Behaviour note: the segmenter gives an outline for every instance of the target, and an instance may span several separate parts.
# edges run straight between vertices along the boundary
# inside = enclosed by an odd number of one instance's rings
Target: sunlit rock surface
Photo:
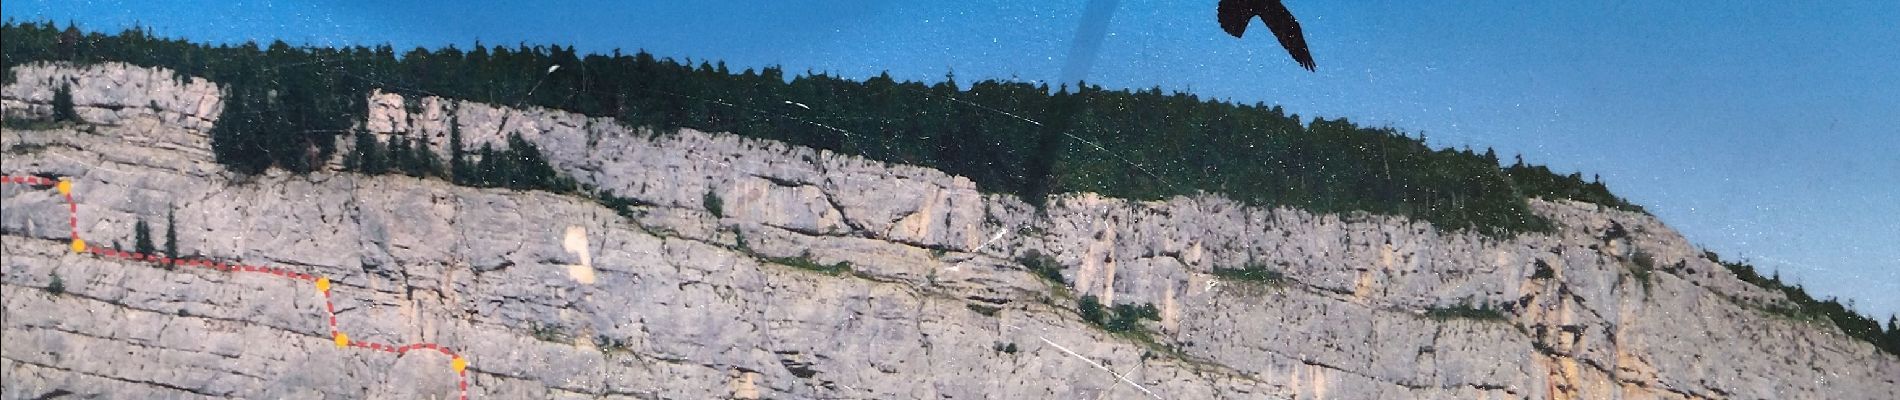
[[[471,398],[1499,398],[1762,398],[1885,399],[1900,397],[1900,361],[1821,323],[1776,318],[1757,309],[1783,298],[1740,281],[1672,230],[1649,216],[1571,202],[1532,201],[1533,208],[1560,224],[1557,231],[1498,240],[1399,218],[1252,208],[1213,195],[1144,203],[1080,193],[1057,197],[1042,214],[1012,196],[981,193],[970,180],[930,170],[716,133],[647,131],[570,113],[369,92],[367,133],[423,140],[446,159],[458,128],[467,147],[506,146],[507,136],[520,134],[593,194],[611,194],[639,202],[626,216],[583,196],[459,187],[435,180],[335,172],[235,176],[212,162],[207,133],[222,109],[216,84],[162,70],[123,65],[34,64],[15,68],[16,82],[0,90],[9,118],[49,116],[52,91],[69,84],[85,124],[4,130],[0,173],[73,177],[79,232],[96,246],[128,248],[141,218],[159,235],[173,213],[180,253],[294,270],[330,278],[339,327],[355,340],[389,343],[440,342],[467,357]],[[167,270],[146,263],[70,253],[66,202],[50,189],[9,185],[3,189],[4,346],[0,346],[0,397],[25,399],[63,392],[119,398],[451,398],[460,393],[448,357],[430,351],[395,354],[334,346],[321,295],[309,282],[188,267]],[[1109,333],[1079,320],[1075,299],[1086,294],[1113,304],[1155,304],[1162,321],[1145,323],[1151,339]],[[1047,284],[1014,260],[1032,250],[1059,260],[1066,283]],[[1264,265],[1286,274],[1278,285],[1222,280],[1212,270]],[[1429,311],[1463,304],[1503,309],[1504,319],[1437,318]],[[851,273],[828,274],[785,265],[793,259],[850,267]],[[1635,273],[1639,254],[1654,266],[1646,282]]]

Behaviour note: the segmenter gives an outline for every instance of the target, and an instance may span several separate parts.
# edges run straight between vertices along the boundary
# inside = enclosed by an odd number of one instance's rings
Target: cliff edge
[[[46,184],[8,184],[4,192],[0,398],[23,399],[62,393],[123,398],[1199,398],[1875,398],[1900,398],[1900,359],[1845,336],[1829,323],[1786,318],[1762,310],[1788,300],[1740,279],[1651,216],[1577,202],[1532,200],[1533,209],[1557,223],[1555,231],[1497,238],[1378,215],[1318,215],[1290,208],[1261,209],[1211,195],[1143,203],[1082,193],[1057,196],[1041,212],[1012,196],[980,192],[970,180],[932,170],[715,133],[660,132],[554,110],[513,108],[449,99],[368,92],[367,134],[411,138],[446,159],[458,129],[465,149],[499,145],[518,134],[582,188],[579,195],[456,186],[442,180],[344,172],[233,174],[212,160],[208,135],[222,108],[219,84],[138,65],[21,65],[0,95],[8,119],[45,119],[57,88],[69,86],[82,124],[9,125],[0,136],[0,174],[70,179],[71,202]],[[171,225],[179,259],[271,267],[293,278],[108,255],[107,250],[132,251],[141,220],[155,233]],[[1113,331],[1077,312],[1082,299],[1157,311]],[[349,347],[335,332],[356,343],[391,343],[405,351]],[[83,236],[92,250],[75,252],[72,237]],[[415,342],[455,351],[411,351]]]

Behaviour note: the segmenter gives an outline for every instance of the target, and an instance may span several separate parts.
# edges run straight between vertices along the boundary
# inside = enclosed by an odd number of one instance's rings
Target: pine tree
[[[77,49],[80,41],[83,37],[82,33],[76,26],[69,22],[68,27],[60,34],[57,42],[56,53],[59,59],[71,62],[78,62]]]
[[[1891,354],[1900,355],[1900,316],[1890,315],[1890,317],[1884,337],[1884,349]]]
[[[472,180],[473,168],[466,159],[466,152],[463,148],[463,139],[458,120],[452,117],[450,121],[450,150],[449,173],[450,181],[459,185],[471,185]]]
[[[148,224],[142,218],[135,223],[134,230],[135,239],[134,252],[147,255],[156,255],[156,247],[153,242]]]
[[[496,187],[500,181],[500,163],[501,155],[496,152],[491,145],[484,144],[481,150],[477,151],[478,159],[473,166],[473,173],[468,182],[479,187]]]
[[[387,157],[390,169],[400,173],[412,176],[419,176],[417,167],[410,140],[401,136],[392,136],[387,146]]]
[[[377,175],[385,173],[389,170],[389,159],[384,150],[382,143],[374,138],[372,134],[365,132],[357,132],[353,157],[357,160],[355,170],[364,174]]]
[[[427,141],[419,140],[412,149],[414,162],[415,161],[417,172],[415,176],[421,177],[438,176],[443,176],[445,173],[441,160],[428,145]]]
[[[178,255],[177,235],[175,223],[175,209],[168,209],[164,242],[164,254],[170,261],[167,265],[175,265],[176,259]]]
[[[71,91],[71,84],[65,84],[56,90],[52,100],[53,116],[55,121],[66,122],[82,122],[78,116],[76,110],[76,106]]]
[[[349,152],[345,154],[342,162],[344,170],[361,172],[363,169],[363,163],[362,150],[368,145],[363,134],[357,132],[351,134],[352,140],[352,145]]]

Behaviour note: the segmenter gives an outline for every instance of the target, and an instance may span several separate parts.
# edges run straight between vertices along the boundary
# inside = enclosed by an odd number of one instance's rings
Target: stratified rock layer
[[[271,265],[331,278],[339,326],[355,339],[388,343],[436,342],[455,348],[468,359],[471,398],[1891,398],[1900,397],[1900,361],[1821,323],[1772,317],[1757,308],[1787,300],[1738,280],[1674,231],[1650,217],[1580,203],[1533,200],[1533,208],[1560,224],[1555,232],[1497,240],[1400,218],[1253,208],[1214,195],[1143,203],[1079,193],[1055,198],[1041,215],[1014,197],[980,193],[971,181],[936,171],[721,134],[686,131],[660,134],[569,113],[370,92],[367,133],[419,138],[447,158],[454,128],[472,149],[520,134],[595,196],[609,193],[639,203],[624,215],[583,196],[458,187],[436,180],[330,172],[236,177],[211,161],[206,133],[222,108],[216,84],[162,70],[123,65],[34,64],[15,68],[16,82],[0,90],[7,117],[49,116],[53,89],[70,84],[84,124],[0,133],[4,174],[72,176],[81,234],[98,246],[132,242],[134,222],[142,219],[162,232],[167,212],[175,213],[180,253]],[[393,355],[334,346],[320,295],[307,282],[194,268],[169,269],[69,252],[66,202],[50,190],[8,184],[3,190],[4,346],[0,346],[0,398],[31,398],[60,392],[126,398],[443,398],[458,394],[448,358],[430,351]],[[1078,319],[1074,297],[1092,294],[1112,304],[1155,304],[1163,318],[1146,324],[1150,337],[1107,333]],[[1047,284],[1014,260],[1031,250],[1057,258],[1066,283]],[[1287,275],[1279,284],[1223,281],[1212,269],[1269,266]],[[1504,310],[1502,319],[1440,318],[1429,310],[1478,304]],[[830,274],[794,267],[791,262],[849,266],[851,273]]]

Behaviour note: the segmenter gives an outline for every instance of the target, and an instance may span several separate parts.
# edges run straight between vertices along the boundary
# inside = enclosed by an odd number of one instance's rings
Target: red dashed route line
[[[467,361],[451,348],[435,343],[417,343],[398,346],[384,343],[351,340],[348,334],[339,329],[334,304],[332,300],[332,283],[329,278],[280,268],[239,264],[200,258],[172,258],[161,255],[139,253],[89,245],[80,236],[77,227],[77,206],[72,193],[72,181],[68,178],[55,179],[33,176],[0,176],[0,184],[12,184],[55,187],[68,204],[71,233],[70,248],[76,253],[163,265],[169,265],[202,268],[233,273],[257,273],[313,283],[317,291],[323,296],[328,325],[334,342],[339,349],[352,347],[401,355],[417,350],[433,350],[451,358],[450,366],[457,376],[460,399],[468,400]]]

